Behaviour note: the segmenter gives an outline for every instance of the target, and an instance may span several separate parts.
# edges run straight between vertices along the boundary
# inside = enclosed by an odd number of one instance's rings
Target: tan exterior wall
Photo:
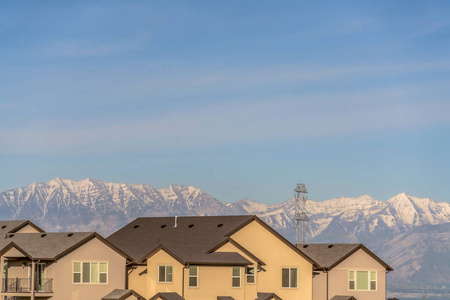
[[[255,268],[255,283],[247,283],[246,279],[245,268],[242,269],[242,283],[245,284],[245,299],[256,299],[258,290],[257,291],[258,275],[257,269],[258,270],[257,262],[240,250],[230,243],[226,243],[226,244],[217,250],[216,252],[237,252],[251,262],[253,262],[253,265],[249,265]],[[229,281],[231,282],[231,277]]]
[[[96,238],[90,241],[68,254],[56,262],[46,262],[42,261],[39,263],[46,263],[45,278],[53,278],[53,293],[45,293],[53,300],[98,300],[116,288],[125,288],[125,274],[126,259]],[[108,283],[104,284],[85,284],[73,283],[73,261],[88,262],[108,262]],[[30,259],[25,258],[14,261],[8,261],[8,278],[28,278],[29,274],[29,270],[28,263],[31,263]],[[6,253],[2,258],[3,261],[7,257],[23,257],[23,254],[13,248]],[[20,296],[30,296],[30,293],[26,294],[9,293],[1,295]],[[27,265],[22,269],[22,263]]]
[[[74,251],[70,253],[48,267],[46,271],[46,277],[53,278],[53,295],[52,300],[98,300],[112,291],[117,288],[125,288],[125,274],[126,259],[97,239],[95,238]],[[73,283],[73,261],[88,262],[108,262],[108,284],[87,284]]]
[[[147,287],[147,282],[148,278],[147,271],[147,266],[137,265],[139,266],[133,266],[129,268],[128,269],[128,288],[133,290],[144,298],[148,299],[153,296],[149,294],[149,290]]]
[[[175,292],[181,295],[182,293],[182,270],[184,266],[179,262],[171,256],[164,251],[160,250],[147,261],[147,285],[148,293],[149,297],[153,297],[156,294],[160,292]],[[173,278],[172,283],[158,283],[158,265],[172,265],[173,269]]]
[[[323,272],[319,272],[319,275],[316,275],[313,279],[313,300],[327,300],[326,290],[327,288],[327,274]],[[348,294],[344,294],[342,295],[346,295]],[[331,300],[332,296],[330,296]]]
[[[184,271],[184,294],[186,300],[206,300],[215,299],[219,296],[230,296],[238,300],[254,300],[257,294],[256,290],[257,284],[246,284],[245,267],[241,267],[241,288],[232,288],[232,266],[199,266],[198,273],[198,287],[189,287],[189,271],[178,261],[164,251],[161,250],[148,260],[147,269],[148,274],[147,281],[147,293],[143,292],[139,292],[142,288],[142,280],[140,285],[134,277],[129,276],[130,283],[129,288],[136,287],[135,291],[147,298],[149,298],[160,292],[176,292],[181,296],[183,293],[183,285],[182,283]],[[162,283],[158,282],[158,265],[172,265],[173,269],[173,283]],[[231,245],[222,247],[220,252],[228,252],[225,250],[231,250],[234,252],[241,252]]]
[[[40,232],[33,227],[29,225],[27,225],[25,226],[19,230],[14,233],[38,233]]]
[[[382,300],[386,299],[386,272],[385,268],[365,252],[360,249],[329,272],[329,299],[336,295],[349,295],[353,296],[359,300]],[[349,290],[348,271],[377,271],[377,291],[363,291]],[[326,298],[320,290],[323,285],[321,282],[322,278],[326,278],[326,274],[322,274],[314,279],[314,300],[326,300]],[[326,282],[325,284],[325,290],[326,288]]]
[[[312,264],[305,259],[257,222],[253,221],[248,225],[232,235],[231,237],[249,251],[267,264],[264,268],[266,272],[259,272],[257,280],[257,286],[258,292],[273,292],[285,300],[295,299],[296,300],[308,300],[312,299]],[[282,267],[290,267],[298,268],[298,288],[282,288]]]

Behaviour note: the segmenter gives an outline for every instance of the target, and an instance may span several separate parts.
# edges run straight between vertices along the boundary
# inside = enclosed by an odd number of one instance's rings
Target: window
[[[159,266],[159,276],[158,276],[160,284],[161,283],[171,283],[173,280],[173,267],[170,265],[163,265]]]
[[[241,267],[233,267],[232,270],[232,287],[236,288],[240,288],[241,286]]]
[[[376,271],[349,271],[349,290],[366,290],[366,291],[370,290],[374,291],[377,290],[377,275]]]
[[[189,266],[189,287],[198,287],[198,266]]]
[[[255,284],[255,267],[246,267],[246,271],[247,283],[253,284],[254,282]]]
[[[287,288],[297,288],[298,286],[298,269],[296,268],[282,268],[282,287]]]
[[[349,271],[349,290],[355,290],[355,271]]]
[[[108,263],[90,262],[73,262],[73,283],[80,283],[97,284],[99,283],[104,284],[108,282]]]

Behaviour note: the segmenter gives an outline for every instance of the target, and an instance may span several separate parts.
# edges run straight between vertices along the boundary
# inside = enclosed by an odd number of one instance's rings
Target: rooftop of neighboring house
[[[363,245],[358,243],[348,244],[298,244],[297,247],[304,253],[308,256],[312,258],[320,267],[316,269],[325,269],[330,270],[346,259],[358,250],[361,249],[378,262],[389,271],[393,270],[390,266]]]
[[[130,223],[107,238],[107,240],[130,255],[135,262],[143,262],[153,251],[157,251],[163,249],[183,263],[216,264],[236,264],[240,265],[251,264],[248,260],[236,252],[221,252],[209,253],[212,248],[225,241],[230,233],[254,220],[256,216],[247,215],[243,216],[212,216],[190,217],[161,217],[139,218]]]
[[[28,220],[8,220],[6,221],[0,221],[0,237],[5,235],[7,233],[14,233],[27,226],[27,225],[33,227],[36,231],[41,232],[45,232],[42,229],[30,221]]]
[[[98,234],[94,232],[74,232],[72,233],[62,232],[56,233],[6,233],[5,237],[0,238],[0,254],[3,255],[13,247],[20,251],[23,255],[32,259],[51,260],[55,260],[63,256],[72,250],[95,238],[99,239],[118,252],[122,255],[128,258],[127,255],[108,242]]]

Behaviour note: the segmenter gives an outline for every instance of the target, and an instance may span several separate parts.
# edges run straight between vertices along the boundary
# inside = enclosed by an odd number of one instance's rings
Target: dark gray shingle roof
[[[376,260],[388,270],[392,271],[393,269],[386,263],[364,246],[363,244],[353,244],[300,244],[296,246],[304,253],[318,263],[321,268],[331,269],[341,262],[356,251],[356,250],[361,249]]]
[[[178,293],[172,292],[170,293],[159,293],[154,296],[148,300],[155,300],[160,298],[164,300],[184,300]]]
[[[229,296],[219,296],[218,295],[217,300],[235,300],[233,297]]]
[[[304,244],[306,245],[301,244],[297,246],[300,250],[310,257],[320,265],[320,267],[328,268],[332,266],[348,254],[360,246],[361,244]],[[333,245],[330,249],[329,245]]]
[[[67,250],[94,235],[96,233],[90,232],[77,232],[75,233],[23,233],[7,234],[5,238],[0,238],[0,249],[2,249],[12,243],[13,243],[31,257],[37,259],[45,259],[52,260]]]
[[[270,300],[274,299],[279,300],[283,300],[279,296],[274,293],[257,293],[257,299],[255,300]]]
[[[132,295],[138,298],[139,299],[145,300],[145,298],[144,298],[132,290],[128,289],[116,289],[101,299],[104,300],[125,300],[130,296]]]
[[[0,221],[0,237],[2,237],[7,233],[13,233],[27,225],[29,225],[33,227],[37,230],[41,232],[43,232],[43,230],[30,221],[28,220],[8,220],[6,221]]]
[[[248,215],[244,216],[213,216],[191,217],[178,217],[177,222],[177,227],[174,227],[175,221],[175,217],[139,218],[124,227],[107,238],[110,242],[127,253],[137,262],[141,261],[150,253],[161,246],[168,250],[186,263],[233,263],[248,264],[250,262],[240,255],[236,253],[217,253],[205,254],[212,248],[226,239],[228,233],[253,220],[255,216]]]
[[[337,296],[335,296],[330,300],[358,300],[355,297],[351,296],[335,295]]]

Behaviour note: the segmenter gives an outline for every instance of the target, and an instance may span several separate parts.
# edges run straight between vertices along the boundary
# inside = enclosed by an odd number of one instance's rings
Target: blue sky
[[[91,178],[113,182],[145,183],[159,188],[174,184],[194,185],[223,201],[232,202],[248,197],[261,202],[278,203],[289,199],[297,182],[306,183],[311,199],[320,200],[343,196],[370,195],[383,201],[401,192],[449,202],[450,141],[450,3],[446,1],[295,1],[44,1],[11,1],[1,3],[0,26],[0,191],[61,177],[75,179]]]

